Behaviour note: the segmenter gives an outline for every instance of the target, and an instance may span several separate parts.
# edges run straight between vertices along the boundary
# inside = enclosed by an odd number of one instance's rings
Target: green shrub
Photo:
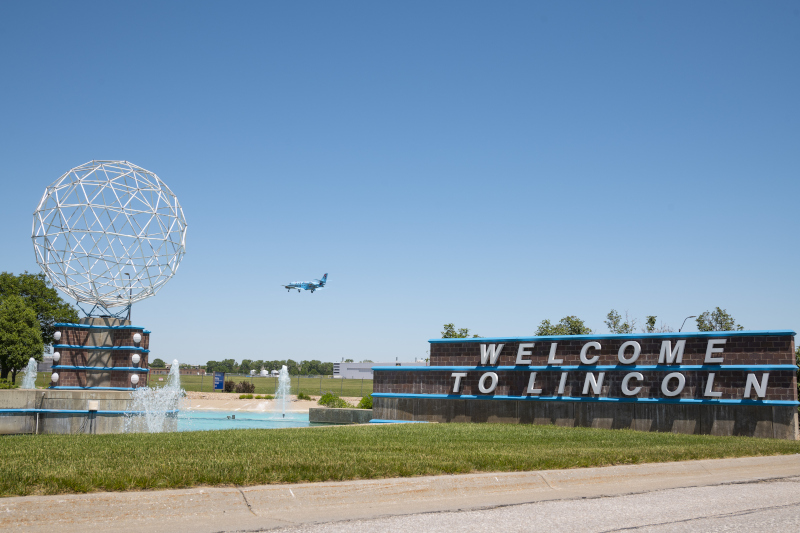
[[[257,399],[262,399],[269,400],[274,399],[274,396],[270,395],[255,395],[254,398]]]
[[[309,401],[313,399],[309,396],[309,395],[302,392],[300,392],[299,394],[298,392],[297,399],[300,400],[307,400]]]
[[[363,397],[362,398],[359,403],[358,402],[357,408],[362,409],[372,409],[373,406],[372,395],[368,395]]]
[[[255,390],[255,386],[252,382],[248,381],[242,381],[235,385],[235,391],[239,393],[252,394]]]
[[[14,384],[10,381],[12,380],[4,379],[0,378],[0,389],[9,389],[18,388],[19,385]]]
[[[224,392],[234,392],[235,387],[236,385],[234,381],[229,380],[224,382]]]
[[[346,401],[342,399],[337,395],[335,393],[327,392],[319,399],[318,404],[324,406],[332,408],[352,408],[353,406]]]
[[[253,399],[253,394],[241,394],[239,397],[239,399]]]

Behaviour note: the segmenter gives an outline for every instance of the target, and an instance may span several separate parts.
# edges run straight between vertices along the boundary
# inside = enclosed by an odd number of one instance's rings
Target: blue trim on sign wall
[[[574,340],[630,339],[628,340],[657,338],[666,339],[711,338],[740,337],[745,336],[796,336],[795,332],[791,330],[757,330],[752,331],[706,332],[678,333],[658,333],[624,334],[578,335],[514,337],[472,338],[446,339],[430,339],[428,343],[487,343],[510,342],[534,342],[539,341],[546,342]]]
[[[387,366],[372,367],[372,371],[457,371],[461,372],[472,371],[486,372],[491,371],[638,371],[763,371],[797,371],[798,367],[791,364],[778,364],[774,365],[601,365],[525,366],[408,366],[401,367]]]
[[[377,398],[436,399],[459,400],[502,400],[535,401],[596,402],[621,403],[637,403],[692,404],[725,405],[766,405],[799,406],[800,402],[794,401],[737,399],[705,399],[683,398],[678,399],[660,398],[625,398],[591,397],[535,396],[480,395],[434,394],[377,393],[373,392],[372,397]]]
[[[87,329],[110,330],[144,330],[143,333],[151,333],[140,326],[129,325],[117,326],[103,326],[83,324],[56,323],[52,326],[59,327],[82,328]]]
[[[94,412],[98,414],[147,414],[147,411],[130,411],[108,410],[98,410],[94,411],[84,410],[38,409],[0,409],[0,414],[5,413],[20,414],[33,413],[80,414],[87,414],[91,412]],[[179,413],[179,410],[168,410],[163,412],[169,414]]]
[[[149,354],[150,350],[131,346],[107,346],[109,347],[98,346],[65,345],[58,344],[53,346],[53,348],[65,349],[86,350],[115,351],[137,351]]]
[[[149,369],[140,368],[136,367],[103,367],[81,366],[53,365],[52,368],[62,370],[74,370],[97,371],[125,371],[146,373],[149,372]]]

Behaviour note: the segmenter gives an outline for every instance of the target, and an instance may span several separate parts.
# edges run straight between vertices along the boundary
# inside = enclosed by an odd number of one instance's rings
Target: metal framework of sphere
[[[48,187],[34,213],[32,235],[37,261],[54,286],[79,302],[106,308],[129,305],[154,295],[176,272],[184,254],[187,226],[183,212],[177,198],[161,179],[153,173],[126,161],[94,160],[70,170]]]

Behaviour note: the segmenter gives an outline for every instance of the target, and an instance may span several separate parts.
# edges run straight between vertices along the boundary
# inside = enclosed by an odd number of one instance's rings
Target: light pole
[[[684,319],[684,320],[681,327],[679,328],[678,332],[682,332],[681,331],[685,324],[686,320],[688,320],[690,318],[696,318],[696,316],[689,316]]]

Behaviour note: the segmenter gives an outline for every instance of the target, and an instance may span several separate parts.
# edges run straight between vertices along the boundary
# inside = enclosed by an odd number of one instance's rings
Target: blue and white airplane
[[[322,279],[317,279],[313,281],[293,282],[284,286],[284,288],[287,288],[287,292],[295,288],[299,293],[302,289],[306,290],[310,290],[313,294],[316,290],[321,290],[325,286],[328,274],[326,272]]]

